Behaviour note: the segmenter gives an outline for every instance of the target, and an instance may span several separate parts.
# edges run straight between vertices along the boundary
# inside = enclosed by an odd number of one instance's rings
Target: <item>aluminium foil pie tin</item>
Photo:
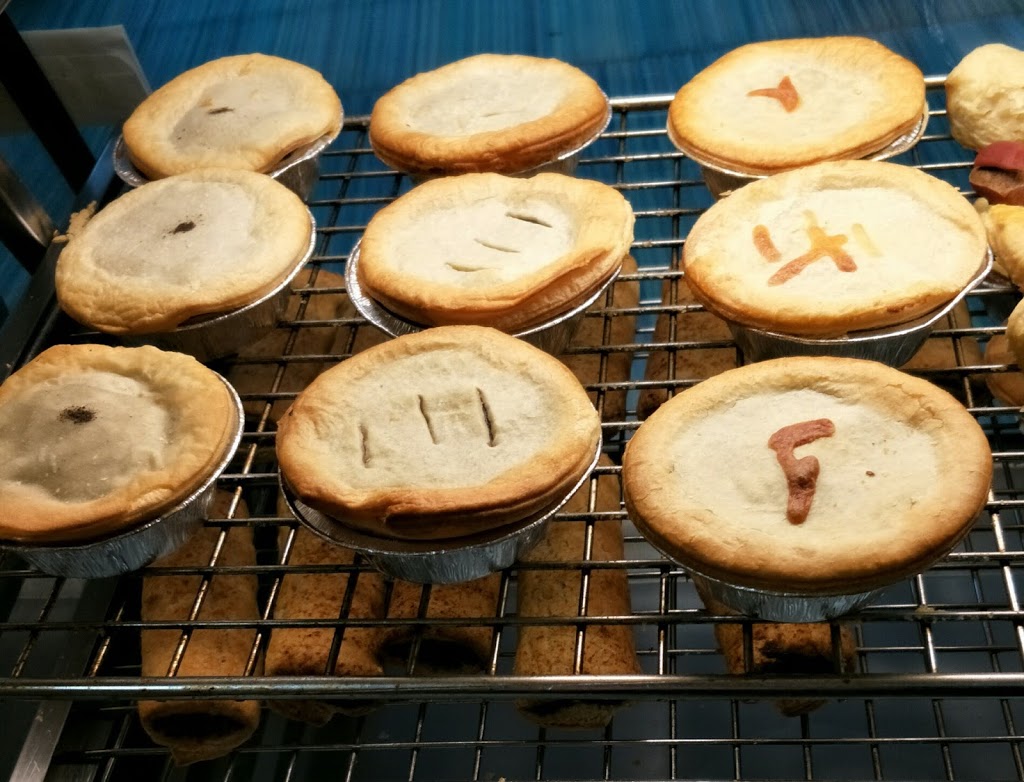
[[[64,544],[46,544],[0,543],[0,547],[16,554],[42,572],[50,575],[77,578],[102,578],[120,575],[137,570],[180,547],[194,534],[206,519],[208,507],[216,489],[216,482],[232,459],[241,440],[244,427],[244,412],[240,398],[231,385],[221,377],[233,400],[235,429],[232,437],[225,447],[224,454],[201,485],[175,506],[158,517],[143,521],[126,530],[94,540]]]
[[[599,436],[593,460],[577,481],[561,499],[544,509],[510,525],[463,537],[439,540],[414,540],[386,538],[372,535],[346,525],[344,521],[327,515],[310,507],[297,498],[282,474],[279,479],[284,498],[295,518],[329,542],[357,551],[375,568],[390,577],[417,583],[449,584],[470,581],[511,566],[524,553],[535,545],[554,516],[587,480],[597,463],[602,450],[602,442]]]
[[[746,360],[753,362],[789,356],[832,356],[873,360],[895,367],[903,366],[919,350],[937,324],[945,317],[973,290],[986,278],[993,263],[990,249],[977,272],[957,295],[941,307],[911,321],[875,329],[854,331],[842,336],[827,338],[804,337],[775,332],[742,324],[719,315],[726,322]],[[707,309],[717,315],[712,305]]]
[[[699,165],[705,184],[716,199],[726,196],[731,192],[755,180],[768,178],[769,174],[753,174],[729,168],[703,157],[699,154],[687,149],[676,140],[669,128],[668,135],[673,145]],[[875,161],[885,161],[911,150],[923,136],[929,120],[929,112],[927,106],[921,118],[912,129],[889,144],[875,152],[860,159]]]
[[[266,173],[296,194],[304,201],[310,197],[319,178],[320,168],[319,162],[321,154],[340,134],[340,129],[325,135],[289,153],[273,168]],[[132,187],[138,187],[151,181],[137,169],[131,161],[123,135],[119,135],[115,143],[112,156],[114,171],[121,180]]]
[[[230,355],[255,342],[276,328],[291,294],[291,283],[313,254],[316,241],[316,226],[314,218],[310,213],[310,236],[307,249],[294,263],[285,276],[273,289],[256,300],[242,307],[222,313],[194,318],[169,331],[118,335],[120,342],[130,346],[149,345],[190,355],[203,363]]]
[[[576,332],[586,312],[607,290],[621,272],[621,262],[603,283],[568,310],[544,322],[516,332],[512,335],[552,355],[558,356],[565,351]],[[345,278],[348,294],[358,313],[373,325],[391,337],[395,337],[424,330],[430,326],[409,321],[388,309],[371,297],[362,289],[358,276],[358,267],[360,256],[360,245],[358,241],[350,253],[345,269]]]
[[[597,131],[578,146],[563,152],[549,161],[533,167],[513,172],[498,172],[509,177],[528,178],[541,173],[556,173],[570,176],[575,174],[582,151],[599,138],[607,129],[614,113],[610,101],[602,91],[605,99],[606,109],[606,118]],[[437,171],[404,172],[415,185],[434,179],[466,172]]]

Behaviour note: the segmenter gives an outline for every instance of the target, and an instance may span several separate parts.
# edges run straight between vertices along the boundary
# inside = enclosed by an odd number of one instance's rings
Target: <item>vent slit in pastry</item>
[[[425,399],[422,395],[418,395],[419,410],[425,422],[433,444],[437,445],[439,441],[435,430],[431,420],[427,412]]]
[[[509,218],[525,222],[552,229],[553,225],[537,217],[528,214],[509,211],[505,213]]]
[[[371,456],[368,444],[368,434],[367,427],[362,423],[359,428],[361,441],[361,448],[362,460],[364,467],[370,467]]]
[[[479,398],[484,419],[488,434],[488,445],[493,448],[496,445],[497,433],[495,428],[491,411],[487,400],[482,390],[478,386],[476,390]]]
[[[448,261],[445,265],[454,271],[465,272],[469,273],[481,271],[493,271],[495,267],[485,266],[480,266],[476,267],[463,264],[454,264]],[[500,248],[491,248],[495,250]],[[511,253],[515,251],[507,251]]]
[[[506,247],[483,240],[475,237],[474,241],[483,246],[498,251],[508,253],[519,253],[520,250],[513,248]],[[487,267],[480,267],[476,269],[467,269],[474,271],[484,268],[489,268]]]

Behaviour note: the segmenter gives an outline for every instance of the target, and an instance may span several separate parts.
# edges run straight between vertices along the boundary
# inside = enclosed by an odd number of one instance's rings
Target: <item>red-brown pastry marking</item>
[[[794,111],[799,106],[800,98],[788,75],[779,82],[778,87],[753,90],[747,93],[747,96],[755,97],[760,96],[774,98],[778,100],[787,113]]]
[[[806,230],[811,243],[810,250],[790,261],[769,278],[768,285],[773,286],[782,284],[793,278],[811,264],[828,256],[842,272],[856,272],[857,266],[850,255],[842,247],[849,241],[845,234],[829,235],[818,225],[812,213],[808,213],[809,218]],[[764,225],[757,225],[753,230],[753,241],[760,254],[769,261],[778,260],[780,256],[771,239],[769,231]],[[772,250],[776,251],[774,259],[768,255]],[[765,247],[771,248],[766,252]]]
[[[800,524],[805,521],[809,513],[815,492],[817,479],[820,472],[820,464],[817,458],[811,455],[797,460],[794,453],[795,449],[821,438],[833,436],[835,429],[833,422],[828,419],[815,419],[794,424],[784,427],[773,434],[768,441],[768,446],[776,452],[777,459],[786,477],[788,489],[787,518],[792,524]]]

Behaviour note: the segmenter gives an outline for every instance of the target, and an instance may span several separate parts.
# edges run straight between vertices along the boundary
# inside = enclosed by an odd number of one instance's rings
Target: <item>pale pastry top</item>
[[[914,128],[926,112],[923,74],[914,64],[873,40],[856,37],[827,37],[756,42],[734,49],[701,71],[678,91],[669,108],[668,132],[675,145],[698,159],[749,174],[773,173],[825,160],[861,158],[879,150]]]
[[[266,175],[227,169],[208,169],[161,179],[125,193],[97,214],[63,249],[56,269],[56,291],[61,307],[80,322],[108,333],[148,333],[170,330],[192,317],[229,311],[258,300],[282,284],[295,270],[310,247],[313,228],[310,212],[295,194]]]
[[[632,241],[634,217],[629,203],[614,189],[598,182],[545,173],[525,180],[494,174],[468,174],[425,182],[379,211],[371,220],[361,240],[358,273],[365,292],[413,322],[434,325],[466,323],[488,325],[509,331],[529,325],[572,305],[609,278],[620,265]]]
[[[324,136],[340,131],[343,110],[336,91],[317,71],[293,61],[260,53],[219,58],[183,72],[147,97],[123,124],[124,140],[133,164],[151,180],[199,168],[222,167],[268,172],[293,151]]]
[[[237,405],[222,378],[190,357],[151,348],[114,348],[96,345],[60,345],[47,350],[0,385],[0,538],[29,542],[67,542],[103,536],[159,514],[183,499],[209,477],[239,427]]]
[[[710,208],[694,225],[684,247],[683,266],[694,294],[720,316],[744,324],[789,334],[827,336],[905,322],[941,306],[958,294],[981,269],[988,249],[983,224],[974,209],[952,186],[914,169],[889,163],[861,161],[843,161],[818,164],[751,183]]]
[[[860,592],[918,571],[949,550],[967,531],[986,502],[991,480],[991,455],[985,434],[964,407],[935,385],[874,362],[849,359],[800,357],[763,362],[728,371],[671,398],[643,424],[628,445],[622,468],[627,509],[645,535],[685,566],[730,583],[779,591]],[[813,432],[790,448],[789,456],[800,461],[818,459],[818,472],[805,519],[790,516],[790,486],[775,436],[793,426]]]
[[[277,452],[283,477],[301,500],[345,522],[386,536],[422,538],[447,537],[511,523],[556,500],[580,478],[594,456],[600,433],[599,418],[578,380],[559,361],[522,341],[490,329],[468,326],[441,327],[401,337],[363,351],[319,376],[297,399],[278,425]]]
[[[952,135],[963,146],[977,150],[997,141],[1024,141],[1024,79],[1020,76],[1024,68],[1024,51],[999,43],[982,45],[971,51],[950,71],[945,82],[947,113]]]
[[[519,173],[576,149],[601,131],[608,119],[608,101],[596,83],[580,69],[558,60],[516,55],[478,54],[417,75],[391,89],[376,102],[371,116],[370,140],[375,152],[383,161],[403,171],[421,174],[449,174],[484,171]]]

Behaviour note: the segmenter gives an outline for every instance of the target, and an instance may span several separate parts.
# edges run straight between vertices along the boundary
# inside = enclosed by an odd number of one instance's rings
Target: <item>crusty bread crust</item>
[[[318,72],[300,63],[260,53],[219,58],[183,72],[147,97],[125,121],[122,134],[132,162],[147,178],[156,179],[201,168],[224,167],[268,173],[292,152],[324,136],[339,132],[342,120],[342,106],[335,90]]]
[[[427,325],[485,324],[510,333],[539,323],[571,308],[606,281],[620,267],[632,241],[634,218],[630,205],[616,190],[601,183],[554,174],[541,174],[526,180],[493,174],[469,174],[424,182],[378,212],[370,221],[361,241],[358,271],[360,283],[369,295],[408,320]]]
[[[50,348],[6,380],[0,392],[0,538],[22,542],[45,543],[71,542],[101,537],[155,517],[187,497],[209,477],[237,432],[238,414],[235,401],[221,378],[191,357],[147,347],[115,348],[97,345],[60,345]]]
[[[520,520],[564,497],[592,462],[600,435],[600,420],[577,378],[556,359],[517,339],[487,327],[439,327],[393,339],[354,356],[319,376],[297,399],[279,423],[276,450],[283,477],[301,501],[347,524],[380,536],[417,539],[451,538],[505,526]]]
[[[875,41],[858,37],[826,37],[757,42],[736,48],[701,71],[678,91],[669,108],[668,134],[678,148],[694,157],[741,173],[769,174],[827,160],[861,158],[881,149],[914,128],[926,111],[924,79],[916,65]],[[764,94],[788,78],[795,106]]]
[[[669,400],[640,427],[627,446],[623,464],[624,497],[630,516],[648,539],[681,565],[731,584],[782,592],[845,594],[865,592],[921,571],[950,550],[967,533],[987,501],[992,475],[991,451],[984,432],[958,401],[932,384],[875,362],[851,359],[797,357],[751,364],[711,378]],[[832,420],[835,432],[797,448],[796,458],[815,457],[821,466],[808,517],[800,524],[787,519],[787,479],[768,440],[781,427],[816,419]]]
[[[521,55],[478,54],[414,76],[386,92],[374,105],[370,125],[370,142],[379,159],[398,170],[421,175],[446,175],[471,172],[519,173],[538,166],[582,146],[602,130],[609,116],[608,100],[595,81],[579,69],[564,62]]]

